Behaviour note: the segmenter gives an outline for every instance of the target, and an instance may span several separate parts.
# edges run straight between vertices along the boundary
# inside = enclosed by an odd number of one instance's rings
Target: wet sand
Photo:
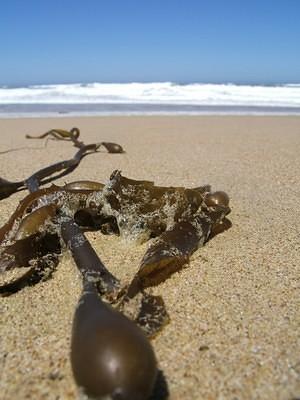
[[[171,321],[153,342],[159,365],[166,379],[171,400],[258,399],[291,400],[300,396],[300,298],[299,294],[300,258],[300,155],[300,117],[185,117],[121,117],[0,120],[0,152],[8,149],[26,147],[26,149],[0,154],[0,177],[13,181],[23,179],[41,167],[74,156],[75,150],[70,143],[48,141],[46,148],[43,141],[25,140],[25,134],[40,134],[52,128],[68,128],[79,126],[83,142],[115,141],[125,148],[126,154],[97,154],[86,157],[74,172],[56,183],[62,183],[82,179],[88,179],[106,182],[113,170],[120,169],[124,175],[136,179],[154,180],[156,184],[192,187],[208,183],[215,189],[226,191],[230,195],[232,212],[229,217],[233,225],[231,229],[215,237],[193,255],[188,266],[154,289],[153,293],[163,295]],[[70,369],[69,352],[72,317],[80,292],[80,278],[69,255],[65,254],[52,278],[35,286],[25,288],[15,295],[0,299],[1,316],[0,329],[0,400],[23,399],[76,399],[76,389]],[[133,276],[148,244],[138,245],[93,232],[88,237],[105,265],[124,282],[128,282]],[[4,224],[25,193],[21,192],[0,202],[0,224]]]

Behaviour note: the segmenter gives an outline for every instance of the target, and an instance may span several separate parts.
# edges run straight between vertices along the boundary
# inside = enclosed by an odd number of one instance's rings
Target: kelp
[[[32,285],[51,277],[59,261],[60,253],[68,248],[82,276],[83,290],[74,316],[71,345],[71,362],[75,380],[86,394],[96,397],[109,396],[113,399],[146,399],[151,394],[158,372],[154,351],[149,341],[170,321],[162,297],[150,294],[149,287],[158,285],[189,262],[190,256],[209,239],[230,227],[230,222],[226,217],[230,212],[228,195],[224,192],[212,192],[209,185],[193,188],[156,186],[152,181],[125,178],[119,170],[114,171],[106,184],[87,180],[68,183],[61,187],[53,185],[47,188],[39,187],[73,171],[86,155],[97,152],[102,145],[110,153],[123,153],[123,147],[110,141],[86,145],[79,140],[80,131],[77,127],[69,130],[53,129],[39,136],[26,135],[28,138],[70,141],[78,150],[72,159],[60,162],[37,171],[24,181],[12,182],[0,179],[0,197],[5,198],[19,190],[28,189],[30,193],[21,202],[6,224],[0,230],[0,270],[7,271],[14,268],[27,267],[26,273],[0,287],[0,294],[7,296],[17,292],[27,285]],[[84,234],[85,230],[98,230],[105,234],[116,234],[124,239],[150,243],[131,282],[123,284],[105,267]]]
[[[83,277],[83,291],[78,303],[75,314],[73,324],[71,346],[71,361],[74,377],[79,387],[83,388],[86,394],[90,396],[103,398],[107,396],[111,398],[134,399],[147,399],[151,394],[157,374],[157,363],[153,349],[142,330],[134,323],[117,310],[113,308],[99,297],[99,293],[108,297],[113,296],[115,291],[119,290],[119,282],[104,266],[97,255],[76,223],[69,217],[61,216],[61,231],[63,239],[69,248],[76,264]]]
[[[79,128],[72,128],[69,132],[61,129],[53,129],[39,136],[26,135],[27,138],[32,139],[42,139],[48,137],[48,136],[56,140],[64,140],[71,141],[75,147],[80,148],[71,159],[59,162],[39,170],[26,179],[21,181],[13,182],[0,178],[0,200],[8,197],[18,191],[27,189],[31,192],[38,190],[40,186],[47,184],[72,172],[79,164],[85,156],[98,152],[101,146],[105,147],[108,153],[124,153],[123,147],[118,144],[109,142],[103,142],[85,145],[84,143],[78,140],[80,133]]]

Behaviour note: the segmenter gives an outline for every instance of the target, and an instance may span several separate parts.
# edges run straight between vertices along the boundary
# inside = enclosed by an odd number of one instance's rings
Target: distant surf
[[[36,116],[91,115],[127,115],[182,114],[192,115],[211,114],[256,114],[260,115],[275,114],[300,114],[300,84],[288,84],[268,86],[260,85],[214,84],[195,83],[187,84],[179,84],[168,82],[158,82],[154,83],[106,83],[39,85],[24,87],[0,87],[0,117]]]

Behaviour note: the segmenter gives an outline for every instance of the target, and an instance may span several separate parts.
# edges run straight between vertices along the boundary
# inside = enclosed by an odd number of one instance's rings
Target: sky
[[[169,81],[181,83],[200,82],[219,83],[223,82],[268,84],[277,83],[300,83],[300,0],[147,0],[51,0],[2,0],[0,7],[0,86],[18,86],[38,84],[105,82],[148,82]]]

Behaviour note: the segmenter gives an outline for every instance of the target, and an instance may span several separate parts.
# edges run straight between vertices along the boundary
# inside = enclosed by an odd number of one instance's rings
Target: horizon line
[[[89,81],[55,82],[40,83],[16,84],[0,84],[0,89],[9,89],[26,88],[42,86],[76,85],[108,84],[116,84],[120,85],[131,84],[146,84],[169,83],[175,85],[183,86],[196,84],[203,85],[224,85],[247,86],[271,86],[300,85],[300,79],[298,82],[294,81],[274,81],[270,82],[246,81],[230,81],[232,80],[224,81],[185,81],[159,80],[150,80],[114,81],[100,81],[93,80]]]

